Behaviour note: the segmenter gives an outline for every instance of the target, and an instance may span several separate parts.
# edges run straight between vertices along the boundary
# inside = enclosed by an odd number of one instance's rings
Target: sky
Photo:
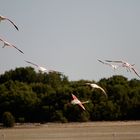
[[[0,75],[12,69],[23,67],[31,66],[23,60],[28,60],[46,68],[60,71],[71,80],[79,80],[81,79],[98,81],[103,78],[108,78],[114,75],[122,75],[130,79],[136,78],[139,79],[134,73],[130,73],[123,69],[119,69],[115,72],[109,67],[98,62],[97,59],[106,60],[106,59],[113,60],[123,60],[135,65],[136,69],[140,71],[140,30],[140,0],[39,0],[21,0],[23,1],[15,0],[0,0],[0,15],[5,16],[15,22],[19,29],[18,32],[9,22],[5,21],[0,23],[0,37],[14,45],[23,51],[24,55],[20,53],[16,50],[11,48],[0,48]]]

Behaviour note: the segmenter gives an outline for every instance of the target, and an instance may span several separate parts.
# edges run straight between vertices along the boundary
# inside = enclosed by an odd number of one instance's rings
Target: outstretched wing
[[[131,68],[138,77],[140,78],[140,76],[137,71],[133,68]]]
[[[103,64],[104,64],[106,63],[98,59],[97,60]]]
[[[111,64],[104,62],[100,60],[97,60],[103,64],[110,66],[113,66]]]
[[[16,49],[20,52],[24,54],[23,51],[22,51],[15,46],[14,45],[10,45]]]
[[[124,63],[124,61],[116,61],[108,60],[104,60],[107,62],[111,62],[120,63]]]
[[[89,103],[89,101],[82,101],[84,102],[80,102],[83,104]]]
[[[27,60],[24,61],[37,67],[38,67],[38,65],[29,61],[25,61]]]
[[[86,110],[82,103],[77,104],[84,110]]]
[[[96,84],[92,84],[90,85],[94,88],[92,89],[96,88],[101,90],[105,95],[107,98],[107,94],[103,88]]]
[[[19,31],[18,27],[15,25],[15,23],[8,18],[5,19],[7,20],[12,24],[13,24],[15,28]]]
[[[99,86],[99,90],[100,88],[107,98],[107,94],[103,88]]]

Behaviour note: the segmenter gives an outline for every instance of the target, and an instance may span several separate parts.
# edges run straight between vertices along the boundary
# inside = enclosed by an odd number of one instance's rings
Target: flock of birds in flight
[[[135,64],[129,64],[128,62],[124,61],[117,61],[107,60],[103,61],[101,60],[97,60],[103,64],[110,66],[113,70],[115,70],[121,67],[126,69],[128,72],[132,72],[133,71],[140,79],[140,75],[139,75],[137,70],[134,67]],[[78,99],[73,93],[72,95],[72,99],[71,104],[75,105],[79,105],[83,110],[86,110],[83,104],[88,103],[89,103],[89,101],[85,101],[83,102]],[[52,70],[49,70],[44,67],[41,66],[32,62],[26,60],[24,61],[38,68],[41,72],[45,72],[49,73],[52,72],[56,72],[60,73],[60,72]],[[0,37],[0,42],[4,43],[3,44],[2,48],[6,47],[10,47],[14,48],[20,52],[20,53],[24,54],[24,52],[15,46],[16,45],[11,44],[3,39],[1,38]],[[94,83],[85,83],[85,85],[89,86],[93,89],[97,89],[101,90],[103,94],[107,97],[107,94],[104,89],[100,86]],[[0,16],[0,22],[3,21],[8,21],[14,26],[17,31],[19,31],[18,27],[17,26],[13,21],[6,17],[2,16]]]

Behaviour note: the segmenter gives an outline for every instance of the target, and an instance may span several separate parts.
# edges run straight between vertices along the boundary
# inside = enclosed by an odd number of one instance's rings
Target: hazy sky
[[[0,49],[0,74],[15,68],[18,67],[32,66],[23,61],[28,60],[50,69],[58,70],[64,73],[64,75],[68,76],[69,80],[74,80],[85,79],[98,81],[102,78],[107,78],[113,75],[120,74],[130,79],[138,77],[135,74],[129,73],[123,69],[118,70],[115,72],[109,67],[98,62],[97,59],[106,60],[104,59],[119,60],[124,60],[136,65],[136,68],[140,71],[140,31],[140,0],[19,0],[0,0],[0,14],[9,18],[15,22],[19,28],[19,32],[15,30],[11,24],[5,21],[0,23],[0,36],[25,52],[24,56],[14,49],[10,48]]]

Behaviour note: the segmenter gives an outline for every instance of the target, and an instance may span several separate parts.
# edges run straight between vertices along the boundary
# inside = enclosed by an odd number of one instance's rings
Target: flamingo
[[[50,73],[50,72],[54,72],[59,73],[59,72],[52,70],[48,70],[44,67],[38,65],[32,62],[25,60],[25,62],[26,62],[33,65],[37,67],[40,71]]]
[[[76,105],[77,104],[84,110],[86,110],[84,106],[83,105],[83,104],[88,103],[90,102],[88,101],[81,102],[73,93],[72,95],[73,101],[72,99],[71,104]]]
[[[102,63],[103,64],[107,65],[113,68],[113,70],[116,70],[119,66],[118,65],[114,65],[109,63],[104,62],[98,59],[98,61]]]
[[[107,94],[103,88],[98,85],[94,83],[87,83],[85,84],[89,86],[93,89],[95,89],[95,88],[99,89],[103,92],[106,97],[107,97]]]
[[[0,15],[0,22],[4,20],[6,20],[10,22],[12,25],[13,23],[13,26],[17,29],[15,30],[20,30],[18,28],[13,21],[12,21],[8,18]]]
[[[22,51],[15,46],[11,44],[6,41],[4,41],[4,40],[0,38],[0,41],[4,43],[3,47],[1,48],[7,47],[5,46],[10,47],[12,47],[16,49],[20,52],[24,54],[23,51]]]
[[[126,68],[128,72],[129,70],[131,73],[131,69],[140,79],[140,76],[137,71],[134,67],[135,64],[131,64],[125,61],[118,61],[106,60],[106,62],[112,62],[117,63],[121,63],[121,66]]]

